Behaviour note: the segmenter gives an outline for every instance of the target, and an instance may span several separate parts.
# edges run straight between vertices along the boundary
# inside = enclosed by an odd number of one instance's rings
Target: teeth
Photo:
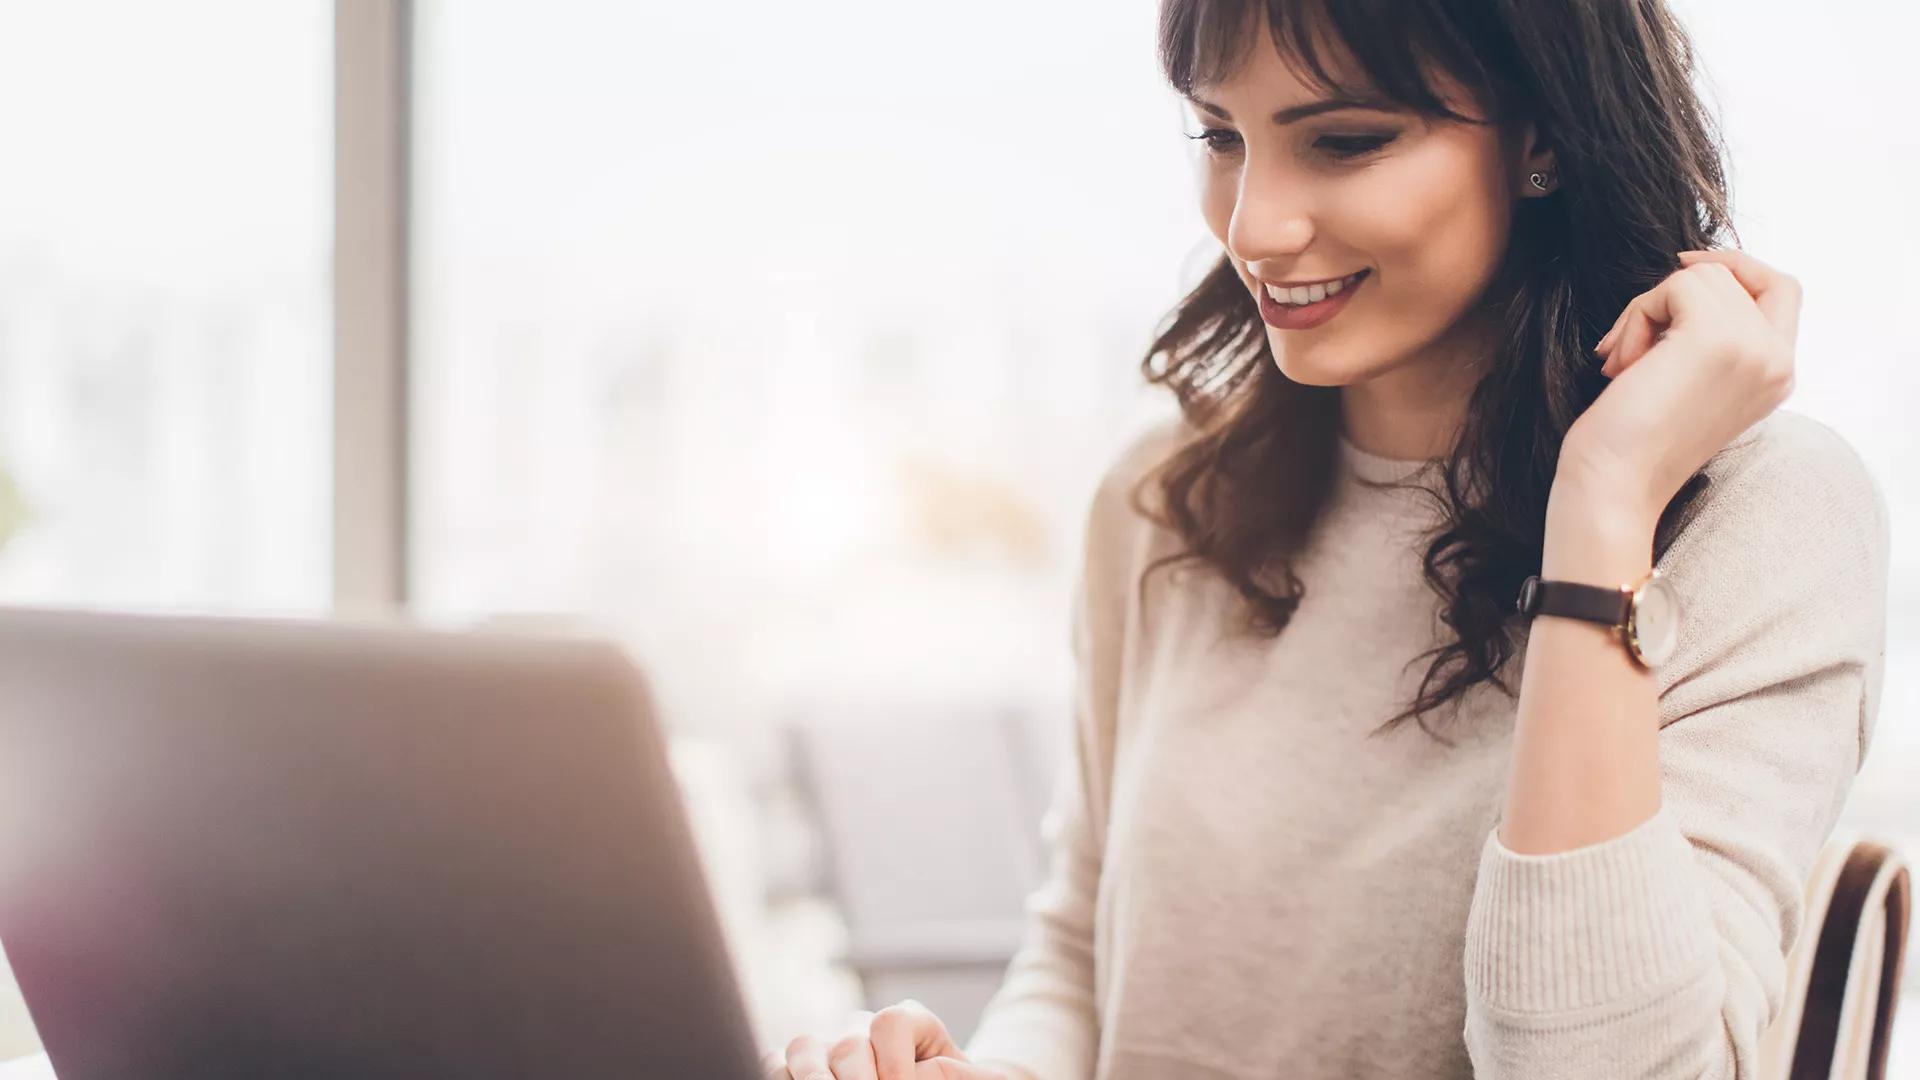
[[[1301,305],[1317,302],[1342,291],[1356,282],[1361,274],[1357,273],[1341,279],[1304,286],[1286,288],[1270,285],[1265,286],[1269,296],[1278,303],[1288,305]]]

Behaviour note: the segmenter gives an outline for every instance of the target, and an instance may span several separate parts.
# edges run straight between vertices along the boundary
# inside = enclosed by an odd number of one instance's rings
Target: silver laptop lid
[[[303,621],[0,608],[0,932],[35,1022],[61,1080],[132,1077],[656,1077],[744,1080],[758,1075],[753,1040],[643,679],[629,657],[609,642]]]

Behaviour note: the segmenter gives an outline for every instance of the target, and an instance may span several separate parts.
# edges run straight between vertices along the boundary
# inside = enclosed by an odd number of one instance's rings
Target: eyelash
[[[1327,144],[1329,152],[1338,159],[1355,159],[1382,149],[1396,138],[1396,134],[1379,135],[1323,136],[1315,145]],[[1230,151],[1215,141],[1215,136],[1237,137],[1235,133],[1224,129],[1210,128],[1197,135],[1186,135],[1189,139],[1204,140],[1206,153],[1216,156],[1223,156]],[[1341,148],[1329,144],[1345,144]]]

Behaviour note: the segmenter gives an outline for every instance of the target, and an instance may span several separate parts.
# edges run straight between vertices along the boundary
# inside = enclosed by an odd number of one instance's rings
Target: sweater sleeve
[[[1467,997],[1465,1041],[1478,1078],[1756,1078],[1761,1035],[1783,1004],[1787,953],[1801,930],[1804,884],[1840,813],[1869,743],[1884,671],[1888,514],[1883,494],[1852,448],[1825,426],[1796,414],[1781,419],[1777,437],[1730,449],[1698,512],[1660,561],[1681,592],[1682,638],[1673,660],[1658,670],[1662,804],[1655,814],[1625,834],[1578,849],[1545,855],[1515,854],[1491,831],[1483,844],[1463,955]]]
[[[1136,438],[1106,472],[1087,511],[1080,565],[1072,595],[1069,637],[1074,671],[1072,728],[1040,830],[1050,855],[1045,882],[1026,899],[1024,936],[999,990],[989,1002],[964,1052],[975,1062],[1019,1066],[1038,1080],[1087,1080],[1095,1073],[1100,1027],[1096,1010],[1095,903],[1100,878],[1128,627],[1133,618],[1133,589],[1142,543],[1150,532],[1128,503],[1133,486],[1184,430],[1177,421],[1154,426]]]
[[[1042,832],[1051,856],[1046,882],[1026,899],[1024,937],[999,990],[989,1002],[964,1051],[971,1060],[982,1063],[1019,1066],[1038,1080],[1087,1080],[1092,1076],[1098,1037],[1094,991],[1093,910],[1101,857],[1092,839],[1082,772],[1088,760],[1076,743],[1059,773],[1050,807],[1042,820]]]

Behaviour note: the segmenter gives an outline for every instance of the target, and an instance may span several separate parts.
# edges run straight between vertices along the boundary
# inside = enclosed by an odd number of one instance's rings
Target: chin
[[[1354,381],[1355,374],[1350,365],[1341,362],[1341,357],[1326,350],[1293,348],[1285,352],[1269,343],[1275,359],[1275,365],[1290,381],[1304,385],[1323,386],[1344,386]]]

